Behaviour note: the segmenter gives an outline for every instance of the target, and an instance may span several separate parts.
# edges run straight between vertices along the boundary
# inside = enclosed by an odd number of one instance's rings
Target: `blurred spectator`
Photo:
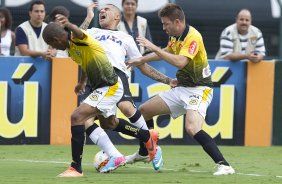
[[[44,58],[48,59],[55,56],[56,54],[56,50],[54,49],[50,49],[48,48],[48,44],[44,41],[42,37],[42,33],[47,24],[43,22],[43,21],[45,17],[45,3],[40,0],[36,0],[38,1],[33,1],[31,5],[30,4],[29,12],[30,20],[27,21],[19,25],[16,29],[16,46],[15,55],[18,56],[28,56],[37,57],[41,56]]]
[[[15,41],[15,35],[13,31],[11,31],[12,21],[12,17],[10,12],[7,8],[1,7],[0,10],[0,25],[1,35],[0,46],[1,44],[0,51],[0,55],[9,56],[13,54],[14,53]]]
[[[246,59],[254,62],[258,62],[262,60],[265,55],[265,48],[263,36],[261,31],[257,28],[251,25],[252,21],[252,17],[250,11],[246,9],[241,9],[236,18],[236,23],[233,24],[224,29],[221,34],[220,41],[220,48],[216,56],[216,59],[224,59],[233,61],[237,61]]]
[[[137,12],[138,0],[122,0],[123,15],[121,20],[117,27],[118,30],[125,32],[129,34],[134,38],[135,42],[136,42],[136,37],[140,36],[152,41],[152,39],[148,24],[146,19],[142,17],[137,15]],[[146,53],[146,52],[143,46],[140,46],[136,43],[140,52],[142,54]]]
[[[69,10],[66,7],[62,6],[55,6],[51,11],[50,15],[48,16],[46,16],[46,20],[48,21],[45,21],[49,23],[52,22],[56,22],[56,16],[57,14],[61,14],[68,18],[69,18],[70,14]]]
[[[50,23],[51,22],[59,22],[56,19],[56,15],[60,14],[65,16],[65,17],[69,18],[70,14],[69,10],[66,7],[62,6],[55,6],[51,11],[50,15],[45,17],[46,22]],[[65,50],[59,50],[57,49],[56,57],[65,58],[65,57],[69,57],[69,55],[67,51]],[[67,29],[66,31],[68,31]]]

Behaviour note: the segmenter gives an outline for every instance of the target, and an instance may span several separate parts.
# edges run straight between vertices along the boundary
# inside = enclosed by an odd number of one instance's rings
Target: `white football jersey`
[[[95,28],[92,28],[87,30],[87,31],[91,36],[99,41],[104,49],[108,58],[112,65],[122,71],[129,77],[130,75],[124,62],[128,59],[137,58],[142,56],[139,51],[132,37],[132,36],[129,35],[121,31]]]

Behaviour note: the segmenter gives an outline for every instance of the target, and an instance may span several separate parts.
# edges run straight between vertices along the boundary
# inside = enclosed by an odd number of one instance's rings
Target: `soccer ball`
[[[93,164],[95,169],[99,172],[101,168],[107,164],[109,160],[109,156],[102,150],[98,152],[97,152],[94,158]]]

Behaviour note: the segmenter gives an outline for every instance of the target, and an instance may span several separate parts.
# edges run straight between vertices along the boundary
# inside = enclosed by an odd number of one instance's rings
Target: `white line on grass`
[[[1,160],[12,161],[22,162],[37,163],[42,163],[59,164],[69,164],[69,162],[61,161],[52,161],[48,160],[48,161],[41,160],[37,160],[19,159],[0,159],[1,162]],[[249,176],[260,177],[265,176],[269,176],[271,175],[266,175],[251,173],[237,173],[235,174]],[[128,165],[130,164],[126,165],[128,167],[144,169],[153,169],[150,167],[145,167],[133,165]],[[194,173],[208,173],[209,171],[192,170],[188,170],[189,172]],[[174,169],[164,168],[163,166],[162,170],[173,171],[180,171],[176,169]],[[93,164],[86,163],[82,163],[85,165],[91,165]],[[282,176],[274,176],[277,178],[281,178],[282,180]]]

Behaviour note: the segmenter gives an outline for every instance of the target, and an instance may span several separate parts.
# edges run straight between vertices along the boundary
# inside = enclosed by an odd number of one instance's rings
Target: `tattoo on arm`
[[[171,79],[172,81],[172,79],[162,73],[161,73],[149,65],[147,64],[144,65],[146,73],[145,71],[144,74],[156,81],[161,82],[165,84],[168,84],[169,86]]]
[[[84,21],[80,26],[81,29],[86,30],[87,30],[88,26],[89,28],[90,22],[91,21],[85,20]]]

